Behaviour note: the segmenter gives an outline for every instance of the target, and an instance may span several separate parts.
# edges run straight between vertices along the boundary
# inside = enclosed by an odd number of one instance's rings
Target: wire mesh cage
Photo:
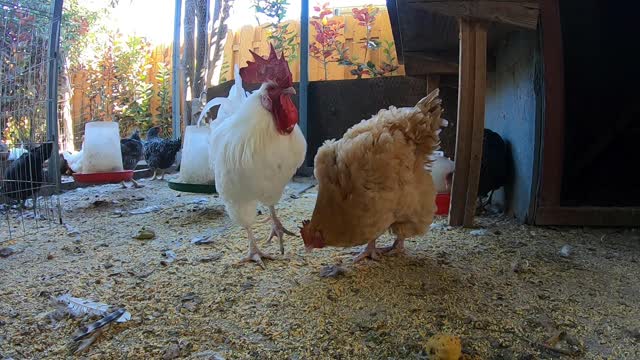
[[[1,132],[0,145],[0,242],[9,239],[37,233],[44,226],[51,226],[55,222],[61,222],[60,199],[56,196],[59,170],[47,169],[49,162],[53,165],[58,161],[50,161],[52,154],[57,158],[57,136],[52,136],[47,127],[47,118],[49,98],[48,91],[51,37],[52,9],[50,1],[37,1],[21,2],[0,0],[0,128]]]

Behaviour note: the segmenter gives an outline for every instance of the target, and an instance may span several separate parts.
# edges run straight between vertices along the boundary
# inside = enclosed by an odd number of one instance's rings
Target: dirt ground
[[[247,250],[246,234],[230,222],[218,197],[174,192],[163,182],[142,181],[143,189],[121,189],[117,184],[72,190],[63,195],[63,220],[67,226],[55,225],[41,229],[37,235],[8,240],[7,232],[0,234],[0,248],[10,247],[14,254],[0,258],[0,358],[27,359],[70,359],[69,345],[73,333],[92,319],[51,316],[55,308],[50,297],[65,294],[125,307],[132,315],[131,321],[111,325],[79,358],[102,359],[426,359],[425,342],[436,333],[448,333],[461,337],[465,359],[549,359],[574,357],[588,359],[640,359],[640,232],[620,229],[542,228],[521,225],[501,217],[478,218],[479,232],[448,228],[441,217],[426,236],[409,241],[405,255],[386,257],[377,262],[351,263],[352,249],[323,249],[306,254],[300,238],[286,237],[285,255],[267,263],[267,271],[253,264],[233,265]],[[298,195],[305,184],[296,183],[290,187],[277,208],[286,227],[295,231],[302,220],[310,216],[315,202],[315,188]],[[321,277],[321,271],[332,264],[344,272],[334,277]],[[144,227],[155,232],[154,240],[132,239]],[[211,233],[212,244],[192,245],[191,239]],[[266,237],[270,229],[268,223],[254,226],[260,239]],[[272,255],[278,252],[277,241],[267,246],[262,239],[259,246]],[[132,210],[147,208],[151,213],[131,214]],[[547,343],[552,337],[563,338],[555,345]],[[391,238],[385,235],[379,244],[389,243]]]

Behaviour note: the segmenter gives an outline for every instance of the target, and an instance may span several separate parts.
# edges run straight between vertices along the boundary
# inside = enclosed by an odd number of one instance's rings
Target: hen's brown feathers
[[[327,245],[340,246],[350,246],[367,243],[387,230],[412,236],[424,231],[432,219],[435,208],[435,192],[431,175],[423,168],[439,142],[438,131],[447,122],[440,118],[442,113],[441,101],[436,90],[423,99],[413,108],[391,108],[381,110],[369,120],[364,120],[349,129],[339,141],[329,140],[319,149],[315,159],[315,175],[319,182],[318,198],[310,226],[322,232]]]

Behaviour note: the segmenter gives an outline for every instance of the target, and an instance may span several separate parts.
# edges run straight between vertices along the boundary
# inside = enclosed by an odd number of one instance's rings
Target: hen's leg
[[[123,189],[127,189],[127,187],[124,180],[121,182],[121,186]]]
[[[392,254],[403,253],[405,248],[404,247],[404,238],[400,237],[397,237],[393,244],[393,245],[379,249],[381,253]]]
[[[152,178],[149,180],[155,180],[156,178],[157,169],[154,169],[154,172]]]
[[[375,242],[376,244],[376,240],[371,240],[373,241],[368,242],[366,248],[353,259],[354,262],[358,262],[361,261],[366,258],[369,258],[373,260],[378,260],[380,255],[379,251],[376,247]]]
[[[245,227],[246,232],[247,231],[249,243],[249,251],[248,255],[240,260],[238,264],[249,262],[255,262],[259,265],[264,269],[266,268],[262,259],[269,259],[273,260],[275,258],[271,256],[266,254],[265,254],[258,248],[254,238],[253,233],[250,227]]]
[[[273,237],[277,236],[279,241],[280,250],[281,254],[284,254],[283,236],[286,234],[291,236],[295,236],[295,234],[284,227],[277,216],[276,211],[274,206],[270,206],[269,209],[270,209],[271,219],[273,223],[271,232],[267,240],[267,243],[270,243]]]
[[[163,169],[160,170],[161,174],[161,175],[159,179],[162,180],[164,180],[165,170]]]

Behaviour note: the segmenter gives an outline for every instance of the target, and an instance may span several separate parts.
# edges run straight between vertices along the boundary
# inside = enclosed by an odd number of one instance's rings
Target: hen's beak
[[[296,93],[295,89],[292,87],[290,87],[283,90],[283,92],[284,94],[295,95]]]

